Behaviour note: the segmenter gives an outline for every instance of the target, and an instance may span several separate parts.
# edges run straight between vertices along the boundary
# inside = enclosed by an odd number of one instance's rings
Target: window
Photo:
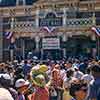
[[[13,6],[17,5],[16,4],[16,0],[2,0],[0,3],[0,7]]]
[[[96,21],[96,25],[100,25],[100,11],[96,11],[98,12],[95,12]]]
[[[77,18],[88,18],[93,16],[93,13],[91,12],[77,12]]]
[[[34,16],[22,16],[14,18],[17,20],[15,21],[32,21],[36,20],[32,17]]]
[[[16,3],[16,5],[25,5],[26,4],[26,0],[17,0]]]

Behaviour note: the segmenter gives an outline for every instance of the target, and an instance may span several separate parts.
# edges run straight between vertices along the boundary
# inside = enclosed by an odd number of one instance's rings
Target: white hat
[[[11,78],[9,74],[0,74],[0,78],[3,77],[4,79],[11,80]]]
[[[29,85],[29,82],[24,80],[25,79],[18,79],[15,84],[15,87],[20,88],[20,87]]]
[[[89,82],[94,79],[92,75],[86,74],[82,76],[81,79],[82,80],[87,83],[91,83]]]
[[[14,100],[10,93],[7,89],[1,88],[0,89],[0,100]]]

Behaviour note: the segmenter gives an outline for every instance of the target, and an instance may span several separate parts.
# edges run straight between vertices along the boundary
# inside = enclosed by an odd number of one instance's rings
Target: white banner
[[[60,49],[60,42],[59,38],[43,38],[42,43],[42,48],[45,49]]]

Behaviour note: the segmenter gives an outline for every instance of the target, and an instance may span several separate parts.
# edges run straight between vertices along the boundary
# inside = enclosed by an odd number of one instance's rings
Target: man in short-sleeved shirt
[[[92,69],[92,73],[94,77],[94,80],[90,82],[89,91],[89,100],[97,100],[98,93],[100,89],[100,65],[93,65],[91,69]]]

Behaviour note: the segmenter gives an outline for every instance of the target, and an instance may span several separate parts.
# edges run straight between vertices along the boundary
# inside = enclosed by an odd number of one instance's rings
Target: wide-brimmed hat
[[[35,77],[34,82],[37,86],[44,87],[46,83],[45,81],[45,77],[41,74],[40,74]]]
[[[15,84],[15,87],[19,88],[24,86],[28,86],[29,84],[29,82],[24,80],[25,79],[18,79]]]
[[[41,72],[45,72],[49,69],[48,68],[47,66],[43,64],[44,65],[40,65],[39,70]]]

